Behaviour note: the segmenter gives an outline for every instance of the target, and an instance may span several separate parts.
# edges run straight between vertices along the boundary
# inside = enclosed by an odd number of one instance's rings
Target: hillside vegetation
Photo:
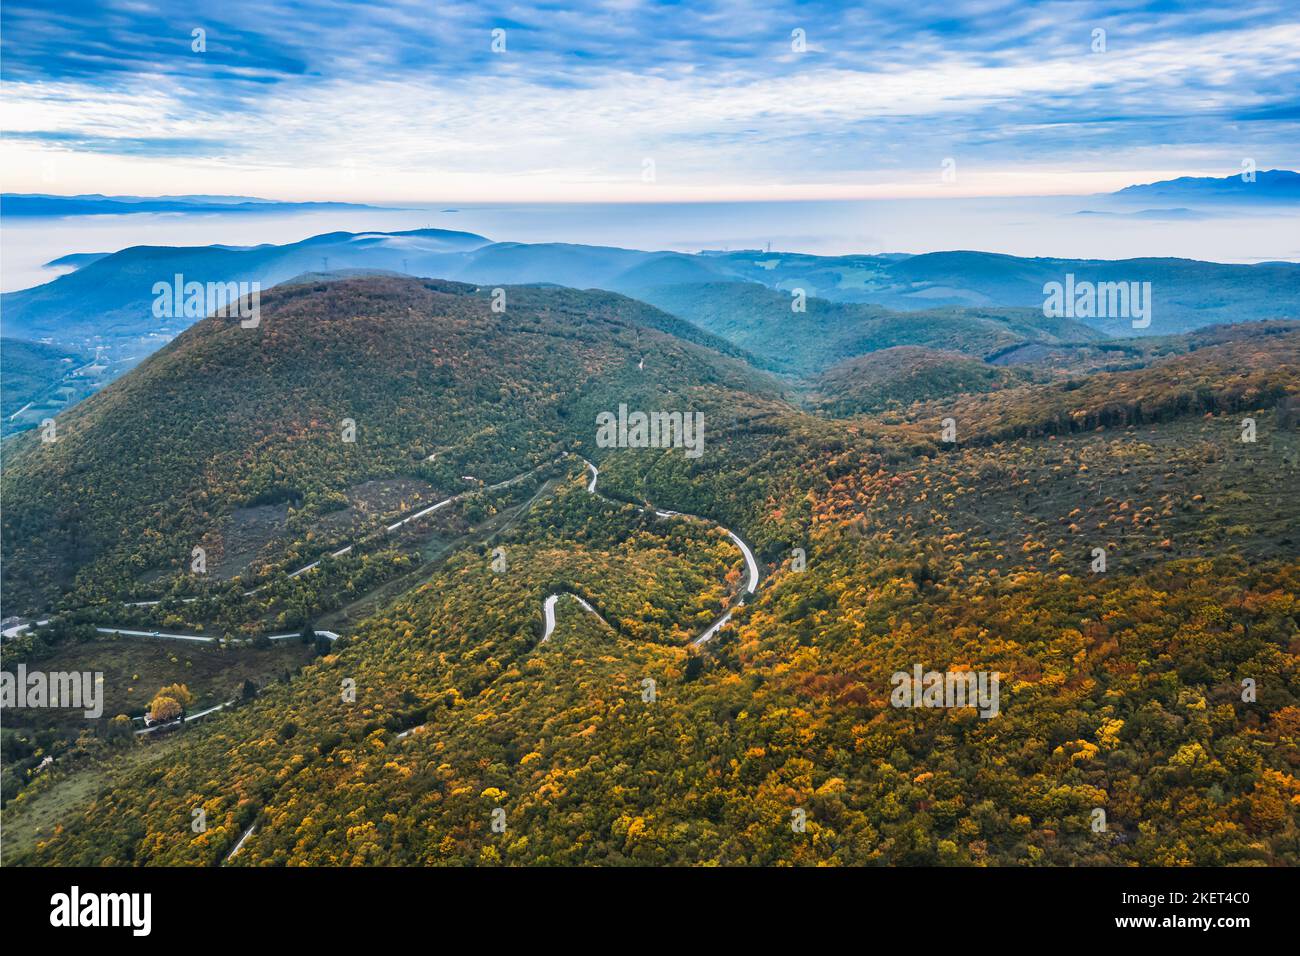
[[[978,358],[1024,342],[1092,342],[1104,336],[1072,320],[1050,319],[1023,309],[939,309],[899,313],[875,305],[835,302],[815,297],[809,289],[803,312],[796,311],[794,295],[750,282],[667,286],[636,290],[634,295],[668,312],[681,317],[765,359],[777,370],[803,376],[813,375],[845,359],[888,348],[907,345],[954,350]]]
[[[411,280],[358,279],[279,292],[255,334],[209,320],[69,416],[70,444],[49,460],[29,441],[6,469],[6,574],[35,596],[49,542],[89,542],[72,594],[121,598],[147,569],[183,559],[188,538],[228,509],[285,500],[288,527],[311,528],[349,488],[402,475],[443,493],[467,473],[491,480],[545,463],[535,483],[502,497],[495,538],[465,542],[371,610],[297,674],[186,734],[165,762],[115,764],[134,744],[104,742],[96,759],[125,770],[24,843],[11,863],[216,866],[254,822],[259,826],[230,865],[491,865],[506,864],[1293,865],[1300,860],[1300,648],[1295,480],[1300,330],[1289,324],[1220,329],[1134,348],[1114,370],[1024,369],[964,364],[984,351],[918,356],[929,381],[912,404],[899,351],[827,373],[851,403],[872,401],[874,374],[901,379],[879,393],[884,412],[831,417],[796,408],[766,374],[654,327],[659,313],[619,296],[545,288],[509,289],[506,314],[490,312],[490,290]],[[594,414],[619,402],[706,410],[706,451],[594,448]],[[911,709],[891,705],[891,675],[915,668],[999,673],[1000,710],[986,719],[970,707]],[[953,347],[968,342],[892,343],[895,317],[834,310],[811,312],[831,330],[815,345],[784,327],[785,354],[811,369],[854,342]],[[915,328],[938,339],[944,319],[976,324],[992,342],[1029,334],[1012,318],[938,312]],[[734,530],[755,549],[763,577],[758,593],[739,603],[744,566],[735,544],[712,521]],[[71,766],[29,784],[8,811],[31,820]],[[337,421],[348,409],[365,430],[354,447],[334,444]],[[543,644],[543,599],[555,592],[582,596],[558,602],[556,632]],[[702,647],[691,642],[726,607],[732,622]],[[151,450],[138,471],[121,463],[132,444]],[[573,450],[600,467],[600,495],[588,492],[589,473]],[[207,810],[207,832],[189,828],[195,806]]]
[[[828,414],[840,416],[909,406],[916,402],[955,395],[983,393],[1033,380],[1033,376],[1024,367],[998,367],[956,352],[915,346],[896,346],[844,361],[829,368],[816,379],[812,405]]]
[[[622,296],[565,289],[508,288],[505,313],[492,312],[492,290],[413,279],[367,278],[287,287],[264,296],[260,326],[245,330],[236,319],[209,318],[188,330],[130,374],[60,417],[56,443],[23,436],[7,446],[3,486],[6,606],[37,611],[70,590],[74,601],[149,592],[156,579],[188,571],[191,551],[209,531],[241,508],[286,504],[289,545],[331,512],[348,506],[347,491],[368,480],[406,478],[426,481],[432,495],[464,491],[467,475],[490,484],[527,470],[581,444],[592,449],[594,416],[623,402],[634,408],[732,409],[747,402],[732,393],[774,397],[777,386],[747,365],[658,330],[675,328],[679,321]]]
[[[49,395],[70,371],[85,363],[85,358],[78,353],[56,346],[10,338],[0,339],[0,378],[3,382],[3,389],[0,393],[0,414],[3,418],[3,431],[6,435],[13,427],[11,419],[20,409]]]

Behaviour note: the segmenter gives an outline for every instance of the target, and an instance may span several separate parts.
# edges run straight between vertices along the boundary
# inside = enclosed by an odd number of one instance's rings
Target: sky
[[[1261,169],[1300,168],[1300,4],[1293,0],[1229,3],[960,0],[931,3],[652,2],[481,3],[207,0],[196,2],[6,0],[0,15],[0,167],[6,192],[140,194],[200,193],[368,202],[675,201],[1087,194],[1180,175],[1231,175],[1249,158]]]

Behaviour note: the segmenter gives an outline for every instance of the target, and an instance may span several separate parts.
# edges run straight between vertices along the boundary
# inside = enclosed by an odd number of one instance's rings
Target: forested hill
[[[492,482],[575,447],[592,451],[594,416],[624,403],[645,409],[725,409],[727,418],[753,400],[772,401],[780,390],[764,373],[672,333],[708,342],[708,335],[639,302],[615,294],[558,288],[506,287],[503,312],[493,311],[493,290],[442,281],[371,277],[295,285],[263,294],[260,325],[245,329],[238,319],[206,318],[134,370],[58,419],[56,442],[44,444],[34,432],[7,444],[3,481],[6,607],[38,610],[65,588],[78,586],[97,594],[118,594],[149,576],[174,573],[204,531],[240,506],[292,501],[295,519],[303,525],[342,505],[344,490],[366,480],[410,477],[449,492],[463,489],[465,474]],[[342,439],[348,421],[354,423],[354,442]]]
[[[832,301],[808,295],[797,309],[791,294],[750,282],[678,284],[631,290],[631,294],[719,336],[760,357],[773,369],[800,376],[813,376],[838,362],[887,348],[906,346],[953,349],[978,359],[1016,345],[1097,342],[1108,336],[1070,319],[1050,319],[1027,309],[1001,308],[949,308],[901,312],[869,304]]]
[[[561,403],[523,368],[458,374],[456,357],[512,361],[473,331],[486,326],[539,367],[631,388],[634,370],[670,383],[687,374],[748,389],[715,394],[746,405],[698,461],[671,450],[619,450],[599,459],[604,494],[723,519],[754,543],[764,575],[757,595],[735,608],[738,554],[717,529],[591,495],[585,467],[572,459],[500,538],[510,569],[498,574],[485,548],[467,547],[373,607],[338,646],[221,719],[187,732],[167,759],[126,771],[81,800],[11,860],[33,864],[218,865],[256,824],[232,865],[532,864],[1295,865],[1300,704],[1294,469],[1300,438],[1290,407],[1300,366],[1300,331],[1284,325],[1253,335],[1226,329],[1140,368],[1094,372],[1083,385],[1031,382],[912,406],[892,424],[867,416],[832,421],[792,410],[762,395],[763,382],[672,339],[657,339],[661,365],[637,369],[635,342],[655,335],[618,314],[622,301],[539,297],[531,307],[493,318],[476,296],[439,287],[342,283],[278,302],[253,349],[203,327],[138,375],[145,382],[184,369],[214,398],[235,399],[212,384],[257,367],[284,350],[315,371],[308,380],[267,378],[245,401],[291,395],[293,409],[263,410],[284,424],[304,405],[332,428],[341,381],[373,373],[372,352],[445,377],[441,394],[472,403],[481,429],[461,428],[471,454],[549,452],[585,413],[545,415]],[[304,427],[291,450],[237,417],[227,428],[255,441],[252,470],[233,457],[224,501],[260,488],[258,466],[304,490],[355,464]],[[972,708],[910,709],[891,705],[891,675],[918,667],[999,673],[1000,711],[986,720]],[[400,409],[421,401],[420,385],[389,369],[406,402],[370,401],[397,417],[383,462],[397,461],[418,430]],[[184,410],[184,380],[171,380],[175,423],[131,438],[169,441],[211,427]],[[584,595],[601,616],[564,601],[553,637],[540,642],[543,599],[558,591]],[[727,604],[733,620],[705,649],[688,646],[696,628]],[[490,412],[504,389],[541,441]],[[420,362],[435,331],[446,364]],[[59,780],[51,775],[22,796],[36,804]],[[209,828],[195,835],[189,811],[202,805]],[[356,703],[339,702],[342,680],[356,681]],[[129,514],[118,484],[102,500]],[[942,440],[943,418],[956,420],[956,442]],[[82,429],[110,411],[89,405]],[[595,311],[568,319],[564,301]],[[102,461],[94,481],[115,481]]]
[[[675,320],[623,296],[549,287],[479,287],[385,276],[300,283],[266,294],[258,327],[210,317],[104,391],[59,418],[55,443],[19,436],[4,470],[5,598],[56,618],[5,644],[8,653],[122,654],[94,625],[254,635],[328,621],[343,638],[311,649],[298,669],[250,690],[213,677],[215,699],[240,702],[167,741],[163,758],[142,761],[129,733],[6,739],[6,773],[26,772],[48,746],[59,758],[6,805],[7,863],[216,866],[250,833],[231,865],[546,864],[1296,865],[1300,659],[1295,471],[1300,458],[1300,329],[1295,322],[1255,323],[1135,342],[1022,342],[997,355],[1038,354],[1020,370],[915,348],[836,366],[817,381],[825,404],[802,410],[767,373],[672,333]],[[704,450],[594,447],[595,415],[618,407],[703,412]],[[896,707],[891,681],[916,669],[1000,675],[999,709]],[[191,547],[224,529],[230,549],[273,510],[278,532],[256,542],[260,564],[213,584],[186,570]],[[394,524],[416,499],[446,506],[367,552],[351,532]],[[760,583],[745,591],[747,564],[731,532],[753,547]],[[180,651],[158,686],[188,678]],[[530,484],[483,488],[539,466]],[[224,643],[232,668],[257,647]],[[729,622],[702,646],[698,637],[725,612]],[[208,814],[203,834],[189,827],[194,806]]]

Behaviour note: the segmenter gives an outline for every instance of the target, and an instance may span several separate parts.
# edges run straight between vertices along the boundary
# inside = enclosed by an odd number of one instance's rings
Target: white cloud
[[[886,70],[813,55],[764,74],[747,60],[639,73],[607,68],[571,72],[572,86],[541,82],[518,52],[491,64],[488,72],[436,77],[416,70],[376,77],[365,71],[258,87],[238,100],[202,104],[191,87],[140,75],[113,89],[70,81],[9,83],[0,113],[0,124],[11,135],[56,130],[99,139],[95,150],[60,164],[75,191],[188,191],[262,193],[289,198],[433,199],[688,198],[867,195],[880,190],[940,192],[934,171],[945,154],[959,157],[961,190],[1000,191],[1016,181],[1027,191],[1082,191],[1133,163],[1144,122],[1165,122],[1164,117],[1206,117],[1200,137],[1171,147],[1171,154],[1204,155],[1224,122],[1214,114],[1263,104],[1270,87],[1261,80],[1300,72],[1300,24],[1252,27],[1248,21],[1206,37],[1157,40],[1092,56],[1081,39],[1079,51],[1021,51],[1018,59],[935,52],[929,60]],[[53,143],[17,139],[2,143],[12,190],[36,190]],[[201,157],[160,157],[137,140],[208,142]],[[659,182],[650,188],[640,181],[642,158],[655,158]],[[1049,157],[1031,147],[1049,129],[1059,150]],[[112,155],[111,140],[131,141],[132,156]],[[1106,141],[1104,156],[1093,147],[1100,128]]]

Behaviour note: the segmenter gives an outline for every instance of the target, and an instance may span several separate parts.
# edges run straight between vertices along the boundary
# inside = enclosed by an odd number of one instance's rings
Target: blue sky
[[[1300,5],[1293,0],[1216,4],[1113,2],[788,3],[784,2],[597,3],[251,2],[158,3],[9,0],[4,5],[0,159],[8,191],[139,193],[233,193],[295,199],[470,201],[839,198],[926,195],[1006,195],[1091,192],[1181,174],[1228,175],[1250,157],[1263,169],[1300,167]],[[1105,30],[1105,52],[1093,52],[1095,30]],[[194,51],[193,30],[205,30],[205,51]],[[504,51],[493,52],[493,30],[504,30]],[[956,180],[941,177],[948,158]]]

